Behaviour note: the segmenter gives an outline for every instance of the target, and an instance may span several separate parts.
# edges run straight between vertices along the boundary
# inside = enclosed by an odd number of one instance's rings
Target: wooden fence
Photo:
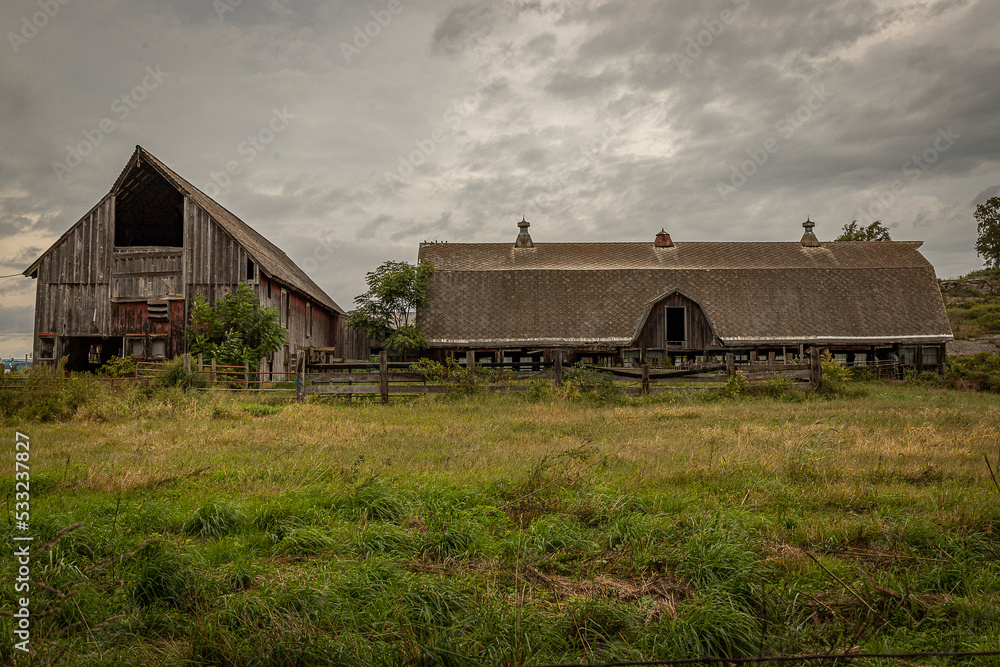
[[[610,376],[626,394],[645,395],[677,389],[720,389],[738,373],[750,387],[772,380],[782,379],[802,388],[817,388],[821,378],[819,351],[814,349],[807,363],[793,364],[755,364],[736,365],[733,354],[727,354],[725,364],[704,366],[678,370],[653,370],[647,365],[631,368],[584,366]],[[301,401],[308,395],[379,395],[383,403],[387,403],[391,395],[412,395],[456,391],[455,383],[428,384],[428,375],[413,372],[411,363],[388,363],[386,353],[382,351],[378,364],[336,363],[309,365],[306,354],[298,357],[296,375],[296,398]],[[556,386],[562,386],[566,375],[561,356],[557,354],[551,362],[532,361],[497,363],[476,363],[471,352],[466,358],[466,370],[473,366],[484,371],[497,370],[508,371],[513,380],[552,380]],[[481,388],[495,392],[522,392],[531,389],[527,384],[504,383],[500,384],[482,384]]]
[[[195,388],[204,391],[294,392],[296,400],[303,400],[309,395],[379,396],[383,403],[387,403],[391,395],[415,395],[456,391],[457,385],[454,381],[436,382],[423,373],[415,372],[411,362],[389,363],[383,351],[377,363],[315,363],[301,349],[296,356],[296,371],[251,371],[249,365],[233,366],[183,355],[184,374],[196,374]],[[674,370],[651,369],[647,364],[637,368],[583,366],[609,376],[618,388],[630,395],[645,395],[678,389],[719,390],[738,372],[750,387],[778,378],[792,382],[796,388],[814,388],[819,386],[821,371],[818,351],[814,350],[806,364],[736,364],[732,354],[727,354],[725,364],[706,365]],[[476,387],[493,392],[524,392],[532,387],[527,381],[552,381],[555,386],[562,386],[569,371],[563,367],[561,355],[548,362],[528,361],[478,364],[470,353],[464,366],[486,372],[502,371],[505,377],[499,384],[476,379]],[[162,380],[167,370],[166,362],[138,361],[133,377],[92,379],[113,385],[134,382],[148,384]],[[28,377],[0,373],[0,388],[18,388],[27,386]]]

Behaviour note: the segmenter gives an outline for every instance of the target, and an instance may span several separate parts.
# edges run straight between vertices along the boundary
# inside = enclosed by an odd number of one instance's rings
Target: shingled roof
[[[953,339],[932,265],[919,253],[920,242],[826,243],[806,248],[800,243],[674,242],[673,247],[654,247],[654,243],[536,243],[533,248],[515,248],[508,244],[422,244],[417,259],[433,263],[435,272],[430,284],[430,306],[417,314],[432,347],[554,347],[593,344],[628,346],[635,342],[652,303],[677,290],[700,304],[716,335],[726,346],[813,343],[839,344],[938,343]]]
[[[245,249],[267,275],[309,297],[328,309],[338,313],[344,313],[343,309],[330,297],[300,268],[280,249],[236,216],[175,172],[142,147],[136,145],[136,149],[111,189],[110,193],[116,193],[132,170],[143,164],[148,164],[183,194],[189,197],[208,214]],[[35,271],[45,252],[24,273],[29,276]],[[66,236],[72,231],[72,227],[62,236]]]

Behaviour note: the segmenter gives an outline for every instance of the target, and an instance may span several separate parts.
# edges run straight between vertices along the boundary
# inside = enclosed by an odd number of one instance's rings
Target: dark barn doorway
[[[666,307],[666,336],[668,345],[682,344],[686,341],[685,318],[686,309],[683,307]]]

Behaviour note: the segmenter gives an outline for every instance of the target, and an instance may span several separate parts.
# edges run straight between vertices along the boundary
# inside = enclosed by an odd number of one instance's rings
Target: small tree
[[[253,370],[258,370],[260,360],[273,354],[285,343],[286,331],[280,326],[278,310],[272,307],[261,308],[257,297],[249,285],[241,282],[236,291],[228,294],[213,306],[209,305],[204,296],[198,294],[192,301],[191,322],[186,331],[189,347],[192,353],[215,359],[227,365],[242,365],[248,362]]]
[[[369,338],[382,339],[386,349],[402,353],[427,347],[427,342],[420,328],[411,321],[411,316],[418,309],[429,305],[428,283],[435,270],[427,261],[414,266],[407,262],[387,261],[365,276],[369,288],[367,292],[356,297],[358,307],[349,314],[348,323],[356,328],[363,329]]]
[[[857,220],[853,220],[851,223],[843,225],[843,233],[834,241],[851,241],[872,242],[891,241],[888,228],[882,225],[881,221],[877,220],[867,226],[859,225]]]
[[[984,203],[977,206],[974,216],[978,223],[977,227],[978,237],[975,247],[978,255],[983,257],[987,268],[1000,268],[1000,197],[992,197]]]

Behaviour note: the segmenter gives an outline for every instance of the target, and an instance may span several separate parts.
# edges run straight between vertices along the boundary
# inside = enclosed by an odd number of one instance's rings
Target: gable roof
[[[700,304],[717,337],[730,347],[743,344],[945,342],[952,337],[932,265],[918,252],[921,242],[825,243],[813,248],[796,243],[675,243],[673,248],[656,248],[650,243],[535,244],[532,249],[515,249],[509,244],[423,244],[417,259],[430,262],[436,267],[429,289],[430,305],[417,315],[431,346],[493,347],[607,345],[633,345],[652,303],[677,290]]]
[[[300,268],[280,249],[236,216],[179,175],[139,145],[110,190],[109,194],[117,194],[126,183],[128,175],[144,164],[152,168],[184,195],[188,197],[204,210],[248,252],[266,274],[309,297],[328,309],[340,313],[346,312],[330,297]],[[58,241],[25,270],[24,275],[32,274],[40,261],[60,241]],[[68,235],[75,225],[59,239]]]

